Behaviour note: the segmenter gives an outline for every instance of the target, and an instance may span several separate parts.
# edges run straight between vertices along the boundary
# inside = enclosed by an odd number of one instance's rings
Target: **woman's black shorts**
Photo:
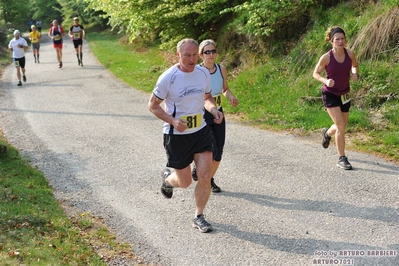
[[[329,92],[322,90],[322,98],[325,108],[337,107],[339,106],[340,107],[342,112],[349,112],[350,107],[351,105],[351,101],[348,102],[344,104],[342,102],[341,96],[338,96]]]

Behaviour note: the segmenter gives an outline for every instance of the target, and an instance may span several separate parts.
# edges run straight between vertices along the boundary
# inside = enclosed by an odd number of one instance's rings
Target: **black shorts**
[[[82,45],[83,41],[82,43],[82,39],[78,39],[80,40],[73,40],[74,45],[75,49],[79,47],[79,45]]]
[[[25,68],[25,57],[21,57],[23,58],[13,58],[13,60],[16,68],[17,67]],[[19,63],[16,63],[17,62]]]
[[[222,123],[218,124],[215,123],[213,115],[206,110],[205,109],[205,113],[204,117],[206,122],[213,134],[214,138],[213,146],[214,144],[213,160],[220,162],[222,158],[223,151],[225,143],[226,133],[226,125],[225,118],[223,118]],[[223,109],[221,106],[219,110],[223,113]]]
[[[194,154],[209,151],[213,152],[213,137],[212,133],[206,125],[205,127],[197,132],[191,134],[183,135],[164,134],[164,147],[166,151],[167,157],[167,167],[171,167],[177,169],[183,169],[190,165],[194,158]]]
[[[343,104],[342,101],[341,96],[338,96],[329,92],[322,90],[322,97],[323,103],[325,108],[340,107],[342,112],[349,112],[350,107],[351,105],[351,101],[347,102],[349,103]]]

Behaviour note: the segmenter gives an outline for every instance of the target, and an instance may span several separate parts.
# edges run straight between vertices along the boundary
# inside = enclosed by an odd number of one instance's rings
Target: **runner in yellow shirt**
[[[29,38],[31,42],[31,46],[33,53],[35,61],[35,63],[40,63],[39,56],[40,45],[40,41],[41,35],[39,31],[38,32],[35,25],[32,25],[31,28],[32,30],[29,35]]]

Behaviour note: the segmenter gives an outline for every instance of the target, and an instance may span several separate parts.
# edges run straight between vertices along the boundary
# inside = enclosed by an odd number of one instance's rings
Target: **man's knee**
[[[198,182],[203,182],[201,181],[207,182],[209,183],[212,176],[211,175],[211,166],[209,165],[210,166],[205,168],[203,167],[196,167],[196,171],[198,178]]]
[[[190,179],[185,179],[179,180],[180,186],[182,188],[186,188],[190,186],[192,182],[191,180],[191,176]]]

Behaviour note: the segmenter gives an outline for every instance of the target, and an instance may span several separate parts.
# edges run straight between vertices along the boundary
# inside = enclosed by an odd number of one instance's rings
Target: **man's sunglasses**
[[[211,50],[207,50],[202,53],[207,55],[211,54],[216,54],[217,50],[215,49]]]

